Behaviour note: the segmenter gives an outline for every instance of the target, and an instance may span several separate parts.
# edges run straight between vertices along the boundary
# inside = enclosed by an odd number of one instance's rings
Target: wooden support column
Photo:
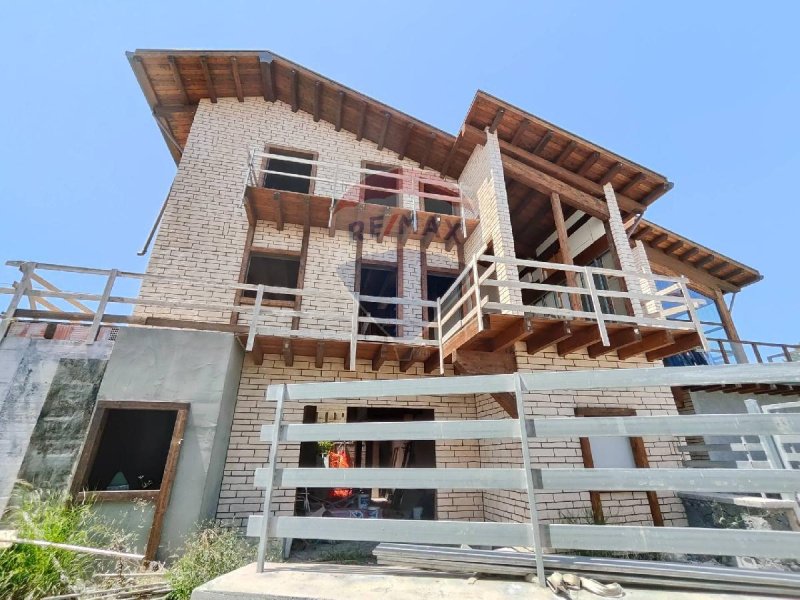
[[[745,353],[743,345],[740,343],[741,339],[736,328],[726,302],[722,291],[716,288],[713,289],[715,303],[727,338],[732,342],[732,347],[735,359],[737,364],[745,364],[749,362]]]
[[[564,265],[574,265],[569,245],[568,235],[560,199],[559,194],[555,192],[551,192],[551,204],[559,245],[561,261]],[[577,294],[569,294],[571,310],[581,311],[582,309],[580,298]],[[577,282],[576,273],[572,271],[565,271],[566,277],[567,285],[571,287],[577,287]]]

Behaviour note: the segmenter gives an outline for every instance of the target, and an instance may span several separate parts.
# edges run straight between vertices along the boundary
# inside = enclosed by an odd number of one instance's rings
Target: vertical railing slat
[[[263,572],[268,542],[270,510],[275,477],[282,416],[284,403],[287,393],[286,384],[268,385],[265,399],[269,400],[271,389],[277,389],[277,394],[272,432],[267,467],[267,480],[263,510],[263,515],[259,540],[257,559],[257,569],[259,573]]]

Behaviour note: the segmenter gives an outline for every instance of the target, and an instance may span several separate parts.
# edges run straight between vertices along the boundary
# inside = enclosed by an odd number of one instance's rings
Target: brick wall
[[[344,370],[342,359],[327,359],[322,369],[315,368],[313,360],[297,356],[292,367],[286,367],[280,357],[266,355],[260,367],[247,358],[242,373],[216,518],[224,524],[243,528],[249,515],[263,510],[263,490],[253,487],[254,470],[267,462],[269,443],[259,441],[261,426],[274,420],[274,406],[265,401],[266,386],[271,383],[343,380],[390,379],[424,376],[421,366],[413,367],[406,373],[400,373],[396,363],[387,363],[376,373],[366,361],[358,361],[356,372]],[[428,396],[372,399],[336,400],[334,406],[383,406],[434,409],[434,420],[476,419],[475,396],[462,396]],[[484,520],[480,492],[439,490],[437,494],[437,516],[441,519]],[[436,442],[436,467],[468,468],[480,466],[480,452],[477,440]],[[273,509],[279,514],[293,514],[295,490],[280,489],[275,492]],[[297,467],[299,455],[299,444],[286,444],[279,447],[279,465],[286,467]],[[303,403],[288,402],[285,406],[285,422],[302,422]]]

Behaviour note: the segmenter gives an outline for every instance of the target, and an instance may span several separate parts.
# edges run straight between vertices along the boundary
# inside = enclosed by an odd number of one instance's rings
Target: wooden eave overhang
[[[736,292],[747,286],[760,281],[763,277],[759,271],[665,228],[642,218],[630,236],[634,240],[643,241],[651,263],[670,274],[687,276],[693,283],[701,287],[721,290],[725,292]]]
[[[452,151],[456,138],[452,135],[268,51],[199,51],[177,50],[137,50],[126,54],[148,103],[177,162],[186,143],[198,103],[203,98],[215,103],[220,98],[235,98],[243,102],[245,97],[261,97],[270,102],[278,100],[288,104],[295,111],[303,111],[320,120],[333,124],[337,131],[343,129],[409,159],[443,173],[458,174],[469,156],[464,149],[457,161]]]
[[[674,186],[666,177],[612,152],[489,94],[483,91],[477,91],[459,136],[459,147],[468,150],[467,157],[477,143],[481,143],[481,136],[486,128],[497,133],[505,163],[507,157],[561,180],[580,191],[602,199],[602,185],[611,182],[623,212],[640,213]]]

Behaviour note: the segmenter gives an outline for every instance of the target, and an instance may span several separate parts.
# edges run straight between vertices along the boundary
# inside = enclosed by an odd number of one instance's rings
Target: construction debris
[[[570,573],[576,574],[579,580],[590,579],[600,582],[680,589],[698,589],[739,593],[786,595],[794,597],[800,595],[800,574],[724,567],[713,567],[671,562],[631,560],[555,555],[543,555],[544,565],[547,571],[560,573],[561,579],[554,578],[552,584],[564,589],[577,584],[575,578],[566,579]],[[487,550],[433,546],[381,543],[373,551],[380,565],[392,565],[447,572],[494,575],[533,577],[536,569],[534,554],[527,550],[522,551],[515,549]],[[598,593],[589,585],[582,586],[594,593]]]

